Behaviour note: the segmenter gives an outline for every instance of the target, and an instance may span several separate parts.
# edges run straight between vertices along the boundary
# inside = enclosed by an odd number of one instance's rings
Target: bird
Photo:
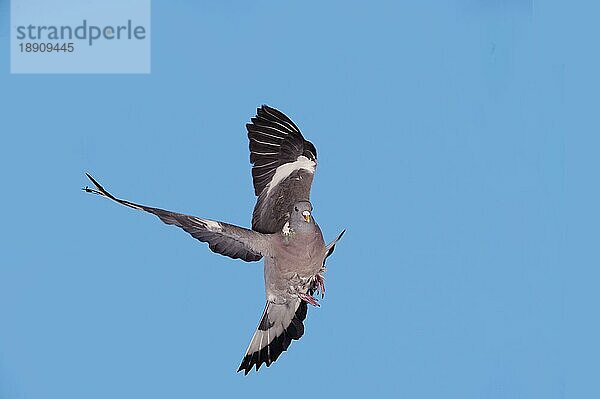
[[[310,201],[310,192],[317,163],[317,152],[315,146],[304,138],[296,124],[281,111],[263,104],[246,125],[254,190],[257,200],[252,214],[251,229],[222,222],[143,205],[117,198],[110,193],[89,173],[85,173],[94,187],[85,186],[83,190],[109,199],[127,207],[153,214],[166,224],[177,226],[199,241],[208,243],[209,249],[216,253],[248,262],[264,259],[265,306],[258,325],[237,371],[247,375],[254,367],[257,373],[263,363],[269,368],[289,346],[292,341],[300,339],[304,333],[304,323],[309,305],[319,307],[318,294],[323,298],[325,293],[324,274],[327,270],[324,262],[333,252],[337,243],[345,233],[345,228],[330,244],[325,244],[322,232],[313,215],[313,207]]]

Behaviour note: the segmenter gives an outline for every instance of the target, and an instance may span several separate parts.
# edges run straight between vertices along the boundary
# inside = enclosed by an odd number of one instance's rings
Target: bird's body
[[[296,232],[292,230],[288,233],[281,232],[272,235],[270,239],[273,255],[265,258],[265,288],[267,299],[272,298],[284,297],[289,294],[306,293],[311,287],[309,283],[323,268],[326,251],[326,246],[320,229],[315,222],[313,230]]]
[[[96,188],[85,190],[108,198],[128,207],[148,212],[158,216],[163,222],[180,227],[200,241],[207,242],[212,251],[234,258],[250,261],[256,261],[264,257],[264,271],[266,302],[265,310],[238,371],[244,370],[246,375],[255,365],[257,371],[264,362],[268,367],[294,341],[303,335],[307,304],[318,306],[314,293],[324,294],[325,259],[332,253],[343,232],[329,245],[325,245],[321,231],[312,216],[312,206],[309,200],[311,186],[317,163],[315,147],[303,138],[295,124],[281,112],[267,106],[262,106],[247,127],[250,147],[254,188],[258,197],[252,219],[252,230],[221,222],[186,215],[134,203],[116,198],[102,187],[92,176],[87,175]]]

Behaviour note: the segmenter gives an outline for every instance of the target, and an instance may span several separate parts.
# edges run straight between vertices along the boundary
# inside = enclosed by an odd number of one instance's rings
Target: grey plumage
[[[317,163],[316,150],[313,144],[305,140],[296,125],[281,112],[263,105],[247,126],[254,187],[257,199],[252,218],[252,230],[222,222],[196,217],[138,204],[114,197],[90,175],[85,173],[95,187],[84,190],[110,199],[125,206],[154,214],[165,223],[178,226],[200,241],[207,243],[213,252],[250,262],[259,260],[264,257],[264,269],[266,304],[260,321],[238,370],[246,374],[254,367],[258,370],[262,364],[271,365],[290,344],[292,340],[298,340],[304,333],[304,321],[307,314],[307,303],[318,306],[317,300],[312,295],[318,292],[324,294],[323,274],[325,270],[325,260],[333,251],[343,232],[329,245],[325,245],[320,228],[312,216],[312,206],[310,202],[310,190]]]
[[[309,201],[311,186],[317,163],[316,150],[313,144],[303,138],[297,126],[286,116],[276,109],[266,106],[262,106],[257,113],[246,126],[248,132],[250,155],[250,160],[253,165],[252,171],[255,193],[258,197],[253,213],[252,224],[252,229],[264,233],[274,233],[280,230],[285,222],[285,217],[294,203],[301,201]]]
[[[177,213],[142,205],[116,198],[102,187],[90,174],[86,173],[86,175],[97,189],[85,188],[85,191],[100,195],[131,208],[148,212],[157,216],[165,223],[179,227],[200,241],[208,243],[210,249],[214,252],[236,259],[238,258],[248,262],[260,260],[268,247],[268,237],[260,233],[247,229],[229,224]]]

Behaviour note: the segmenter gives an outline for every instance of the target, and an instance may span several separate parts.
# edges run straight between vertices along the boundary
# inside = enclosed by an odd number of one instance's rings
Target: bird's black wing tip
[[[108,192],[90,173],[84,172],[85,174],[95,187],[95,189],[87,186],[82,189],[86,192],[96,194],[113,200],[128,206],[124,201],[118,199]]]
[[[84,172],[86,176],[97,188],[101,188],[100,184],[98,183],[90,173],[86,172]]]
[[[84,172],[84,173],[89,180],[93,183],[96,188],[97,189],[91,188],[86,185],[86,186],[82,188],[82,191],[103,196],[104,189],[102,187],[88,172]]]

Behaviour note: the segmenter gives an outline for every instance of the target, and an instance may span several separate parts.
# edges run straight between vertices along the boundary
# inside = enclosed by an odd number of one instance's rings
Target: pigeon
[[[333,252],[336,244],[344,234],[345,229],[332,241],[326,245],[321,231],[312,214],[313,209],[310,199],[310,191],[317,164],[317,154],[315,146],[304,138],[296,124],[282,112],[263,104],[246,126],[249,144],[253,183],[255,194],[258,198],[252,215],[252,228],[248,229],[223,222],[183,214],[130,202],[113,196],[90,174],[86,173],[94,188],[86,187],[82,190],[107,198],[127,207],[153,214],[165,223],[179,227],[201,242],[208,243],[209,249],[216,253],[249,262],[257,261],[264,258],[264,275],[266,303],[262,316],[238,369],[246,375],[255,367],[256,371],[265,363],[268,368],[289,346],[291,341],[300,339],[304,333],[304,322],[309,304],[316,307],[320,306],[315,294],[324,297],[325,291],[324,281],[325,261]]]

